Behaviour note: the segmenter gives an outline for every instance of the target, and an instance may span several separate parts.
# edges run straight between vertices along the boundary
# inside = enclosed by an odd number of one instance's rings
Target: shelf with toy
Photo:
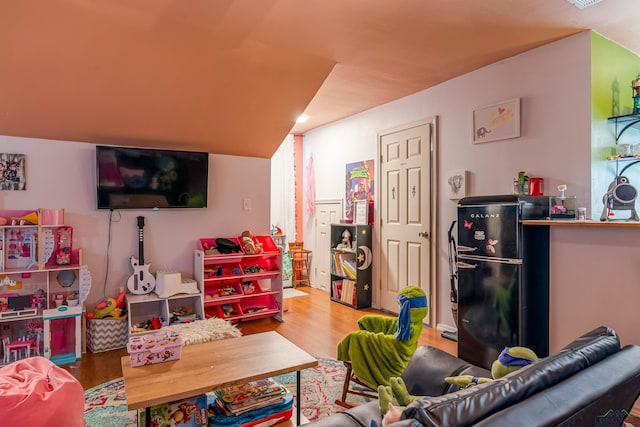
[[[331,300],[357,309],[370,307],[372,298],[371,273],[372,268],[371,229],[370,225],[342,224],[332,224],[331,229]]]
[[[204,296],[204,303],[205,307],[220,304],[224,302],[237,302],[249,298],[253,298],[260,295],[276,295],[280,291],[273,290],[265,285],[261,285],[259,280],[254,280],[244,281],[238,280],[236,283],[219,286],[211,286],[205,285]]]
[[[197,281],[202,284],[205,312],[205,317],[218,317],[238,321],[270,316],[282,322],[282,278],[281,273],[282,255],[270,236],[256,236],[244,231],[239,238],[200,238],[194,256],[194,275]],[[242,246],[242,252],[238,249],[231,253],[219,253],[218,246],[225,245],[223,251],[228,251],[233,245]],[[225,271],[233,274],[224,274]]]

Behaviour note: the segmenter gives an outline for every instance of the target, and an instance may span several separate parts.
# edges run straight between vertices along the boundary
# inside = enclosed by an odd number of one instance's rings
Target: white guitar
[[[149,271],[150,265],[144,263],[143,239],[144,217],[142,216],[138,216],[139,242],[139,258],[131,257],[130,262],[133,269],[133,273],[127,281],[127,289],[133,294],[147,294],[153,291],[156,283],[155,278]]]

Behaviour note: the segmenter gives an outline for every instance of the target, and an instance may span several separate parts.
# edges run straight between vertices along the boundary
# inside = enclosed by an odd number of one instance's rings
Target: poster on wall
[[[25,158],[25,154],[18,154],[0,153],[0,190],[16,190],[21,191],[26,189]]]
[[[346,183],[345,206],[345,219],[349,221],[354,221],[355,203],[356,200],[366,200],[368,203],[368,224],[373,225],[373,221],[374,185],[374,160],[365,160],[346,165]]]

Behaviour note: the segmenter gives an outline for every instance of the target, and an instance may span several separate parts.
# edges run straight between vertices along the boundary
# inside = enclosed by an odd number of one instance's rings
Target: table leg
[[[301,414],[301,398],[300,400],[301,394],[301,371],[297,370],[296,373],[297,388],[296,389],[296,425],[300,426]]]
[[[145,423],[145,427],[151,427],[151,407],[146,407],[145,410],[146,414]]]

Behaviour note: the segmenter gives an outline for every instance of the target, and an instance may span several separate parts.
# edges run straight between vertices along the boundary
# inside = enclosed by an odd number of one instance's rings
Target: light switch
[[[243,201],[243,209],[244,211],[248,211],[251,210],[251,199],[247,198],[244,198]]]

